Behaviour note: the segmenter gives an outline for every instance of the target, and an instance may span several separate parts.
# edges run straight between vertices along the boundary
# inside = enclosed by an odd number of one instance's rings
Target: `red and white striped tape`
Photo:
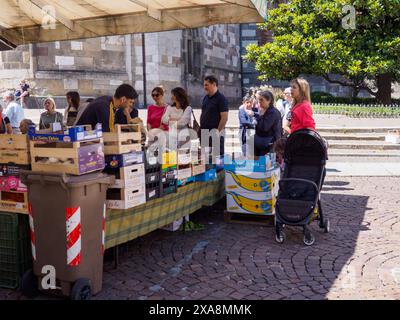
[[[81,261],[81,211],[80,207],[76,208],[66,208],[66,220],[67,242],[67,264],[70,266],[78,266]]]
[[[34,222],[33,218],[32,207],[30,203],[29,206],[29,217],[30,235],[31,241],[32,257],[35,262],[36,260],[36,248],[35,244],[36,242],[34,228]]]
[[[102,252],[104,256],[105,246],[105,239],[106,223],[106,204],[104,204],[103,211],[103,218],[102,235]]]

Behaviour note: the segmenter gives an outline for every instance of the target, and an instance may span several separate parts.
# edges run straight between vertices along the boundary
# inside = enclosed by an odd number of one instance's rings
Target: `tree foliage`
[[[269,19],[265,24],[260,24],[260,28],[270,30],[273,34],[273,41],[260,46],[252,44],[247,49],[246,60],[254,62],[263,80],[272,79],[288,80],[302,74],[312,74],[322,76],[329,81],[353,87],[356,94],[363,88],[374,95],[378,95],[377,89],[379,76],[386,75],[390,76],[389,87],[391,80],[400,81],[400,0],[356,0],[351,3],[347,0],[292,0],[270,11]],[[355,29],[345,29],[342,23],[349,12],[342,12],[343,7],[350,4],[356,8]],[[341,75],[341,79],[332,79],[331,74]]]

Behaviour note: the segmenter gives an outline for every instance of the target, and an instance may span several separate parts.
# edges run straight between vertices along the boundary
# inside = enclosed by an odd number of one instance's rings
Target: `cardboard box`
[[[205,171],[205,173],[195,176],[195,181],[198,182],[206,182],[217,179],[217,174],[216,169],[212,169]]]
[[[189,178],[192,176],[192,170],[190,166],[188,168],[182,169],[178,169],[178,180],[181,180]]]
[[[19,177],[13,176],[8,176],[6,177],[0,177],[0,191],[10,191],[27,192],[27,186],[22,183]]]
[[[133,188],[139,185],[144,185],[146,182],[144,163],[141,164],[137,164],[126,167],[122,167],[118,169],[114,170],[106,170],[107,173],[115,175],[116,179],[114,185],[109,188]]]
[[[170,151],[162,154],[162,169],[166,169],[172,167],[176,167],[178,163],[177,160],[177,152],[175,151]]]
[[[178,166],[184,165],[188,165],[191,164],[191,154],[190,149],[179,149],[178,152]]]
[[[226,192],[227,206],[227,210],[228,212],[248,214],[263,215],[274,215],[275,213],[276,196],[274,195],[271,197],[273,198],[265,199],[269,197],[262,193],[258,193],[258,196],[254,197],[257,194],[249,192],[249,193],[244,192],[240,194],[233,192]]]
[[[107,189],[107,197],[106,204],[108,208],[113,209],[121,209],[123,210],[133,208],[146,203],[146,197],[145,186],[138,186],[134,188],[116,189]]]
[[[206,166],[203,161],[202,163],[196,164],[192,164],[192,176],[196,176],[201,174],[205,172],[206,170]]]
[[[277,166],[273,162],[269,155],[259,157],[259,160],[243,159],[232,159],[232,157],[228,155],[225,155],[224,160],[224,168],[226,171],[237,172],[265,172]]]
[[[276,195],[279,188],[280,169],[279,167],[263,172],[237,172],[225,171],[225,187],[227,192],[232,191],[239,193],[244,192],[265,193],[269,193],[274,192]]]
[[[136,164],[144,163],[144,155],[143,151],[135,151],[137,152],[125,153],[127,154],[113,155],[107,155],[105,158],[106,165],[106,169],[113,169],[130,166]]]
[[[0,175],[1,177],[12,176],[19,176],[21,170],[31,170],[31,166],[29,165],[23,165],[5,164],[0,164]]]
[[[34,141],[57,142],[68,142],[83,141],[101,138],[103,134],[101,124],[98,124],[93,131],[91,125],[78,126],[70,127],[66,130],[60,133],[55,133],[48,129],[40,130],[36,130],[34,126],[30,126],[28,133],[29,139]]]

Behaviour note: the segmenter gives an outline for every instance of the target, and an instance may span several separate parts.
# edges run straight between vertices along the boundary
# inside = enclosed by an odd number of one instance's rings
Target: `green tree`
[[[353,88],[353,97],[357,96],[360,90],[365,89],[383,103],[391,103],[391,82],[400,80],[400,0],[355,0],[351,3],[347,0],[292,0],[287,3],[279,5],[270,11],[268,22],[259,25],[261,29],[270,30],[273,35],[273,41],[260,46],[253,44],[247,47],[246,60],[255,62],[256,68],[260,73],[260,78],[264,80],[271,79],[288,80],[303,74],[319,75],[331,83],[336,83]],[[351,25],[351,11],[346,11],[346,6],[351,5],[355,10],[355,29]],[[341,76],[332,78],[332,74]]]

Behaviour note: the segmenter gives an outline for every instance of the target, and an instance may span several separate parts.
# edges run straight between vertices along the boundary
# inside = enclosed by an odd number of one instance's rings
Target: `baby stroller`
[[[315,131],[304,129],[295,132],[288,137],[284,153],[285,167],[283,176],[279,183],[279,191],[276,206],[275,224],[276,240],[279,244],[285,242],[285,234],[283,230],[285,225],[296,226],[302,226],[304,236],[303,240],[304,244],[309,246],[313,244],[315,240],[314,235],[309,230],[308,226],[315,216],[320,226],[328,234],[330,227],[329,219],[324,218],[320,198],[320,192],[322,188],[326,172],[325,166],[327,158],[327,146],[321,136]]]

